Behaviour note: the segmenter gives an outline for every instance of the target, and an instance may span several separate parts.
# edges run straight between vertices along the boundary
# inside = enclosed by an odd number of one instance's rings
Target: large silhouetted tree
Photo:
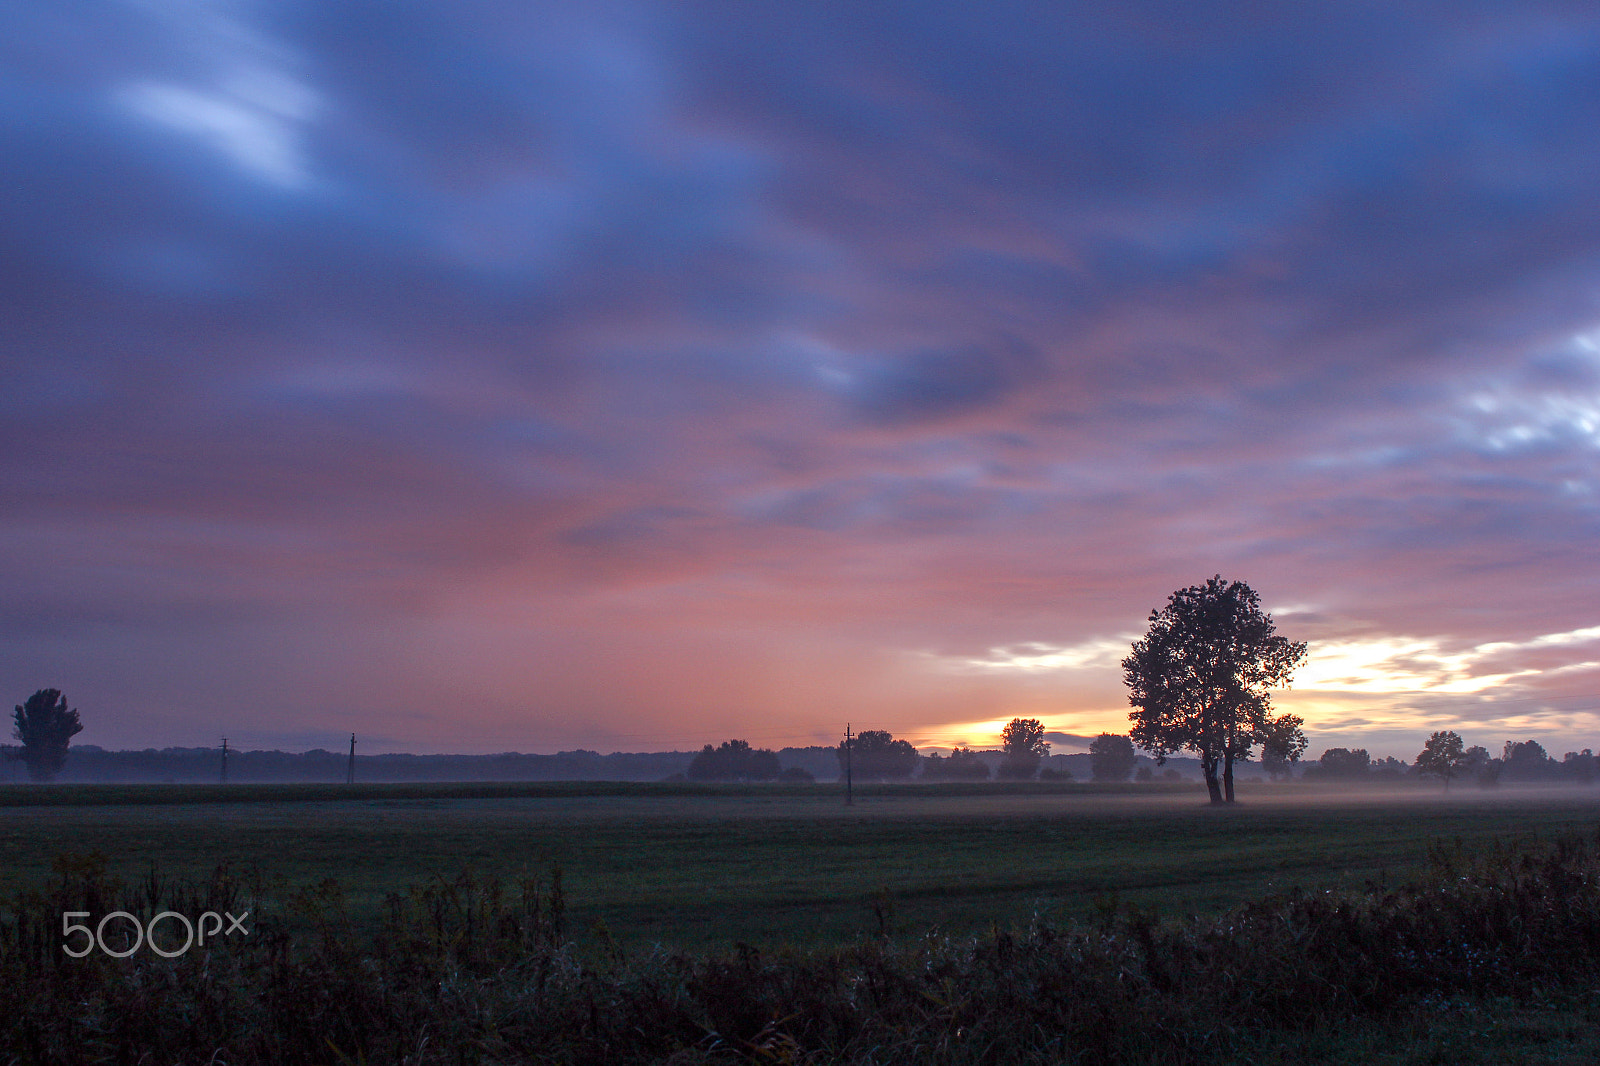
[[[1030,780],[1036,775],[1041,760],[1049,754],[1049,744],[1043,739],[1044,725],[1036,719],[1015,718],[1002,729],[1002,746],[1006,756],[998,769],[998,777],[1017,780]]]
[[[1126,781],[1135,768],[1138,756],[1131,740],[1123,735],[1102,733],[1090,743],[1091,773],[1095,781]]]
[[[77,709],[69,709],[64,697],[57,689],[44,689],[36,692],[14,710],[14,737],[21,742],[20,748],[8,749],[8,756],[26,763],[31,780],[43,782],[51,781],[64,765],[71,738],[83,729]]]
[[[1258,595],[1244,582],[1225,582],[1217,575],[1203,584],[1173,592],[1164,608],[1149,615],[1150,629],[1122,662],[1131,706],[1132,740],[1162,761],[1183,748],[1198,753],[1212,803],[1234,802],[1233,761],[1247,757],[1270,719],[1269,687],[1289,683],[1294,669],[1305,659],[1306,645],[1277,635],[1271,617],[1261,610]]]

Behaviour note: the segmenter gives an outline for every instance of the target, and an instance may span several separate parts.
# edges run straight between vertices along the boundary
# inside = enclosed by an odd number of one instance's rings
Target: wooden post
[[[853,740],[849,723],[847,723],[846,746],[846,805],[853,805],[852,787],[853,786],[852,775]]]
[[[347,784],[354,784],[355,757],[356,737],[352,732],[350,743],[349,757],[347,767]]]

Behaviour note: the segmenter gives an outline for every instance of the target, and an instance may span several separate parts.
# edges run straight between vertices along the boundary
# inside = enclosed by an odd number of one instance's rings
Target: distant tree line
[[[1455,780],[1469,781],[1480,787],[1492,787],[1501,783],[1544,783],[1593,784],[1600,775],[1600,762],[1590,748],[1567,753],[1558,762],[1537,741],[1505,742],[1501,756],[1494,757],[1482,746],[1466,747],[1461,737],[1453,731],[1433,732],[1414,762],[1409,764],[1395,758],[1373,759],[1365,749],[1330,748],[1304,770],[1303,779],[1314,781],[1339,782],[1399,780],[1409,777],[1430,777],[1439,780],[1447,791]]]
[[[423,756],[397,754],[361,757],[362,780],[661,780],[663,768],[676,767],[666,777],[709,782],[814,781],[830,748],[769,750],[734,738],[696,753],[600,753],[581,750],[553,755]],[[1436,778],[1447,791],[1458,780],[1489,788],[1501,782],[1591,784],[1600,778],[1600,762],[1588,747],[1555,760],[1537,741],[1506,742],[1498,758],[1481,746],[1467,747],[1455,731],[1434,732],[1412,764],[1390,757],[1375,760],[1365,748],[1331,747],[1302,769],[1303,780],[1335,783],[1396,781],[1417,777]],[[1089,744],[1090,775],[1096,782],[1151,781],[1156,777],[1149,766],[1139,767],[1136,743],[1156,753],[1158,766],[1179,746],[1197,748],[1212,797],[1232,795],[1232,761],[1247,759],[1257,743],[1262,746],[1261,769],[1274,779],[1292,776],[1306,746],[1301,719],[1293,715],[1270,716],[1263,694],[1236,685],[1255,717],[1233,726],[1231,747],[1206,759],[1207,731],[1197,730],[1195,744],[1181,738],[1187,733],[1158,734],[1162,716],[1135,711],[1132,736],[1102,733]],[[912,744],[883,730],[865,730],[831,750],[842,778],[847,764],[858,781],[903,781],[918,775],[927,781],[1071,780],[1067,770],[1044,764],[1051,751],[1040,720],[1015,718],[1002,729],[1000,751],[980,752],[960,744],[947,755],[922,756]],[[30,780],[50,781],[64,770],[71,739],[84,729],[78,713],[57,689],[40,689],[13,710],[13,736],[21,745],[3,747],[4,758],[25,764]],[[217,750],[203,748],[113,752],[87,745],[78,749],[76,780],[215,780]],[[256,751],[231,753],[236,780],[336,780],[346,767],[344,754],[317,749],[301,754]],[[1253,601],[1238,588],[1214,582],[1184,591],[1203,608],[1273,649],[1271,632],[1252,616]],[[1178,698],[1148,678],[1131,687],[1164,714],[1177,712],[1160,701]],[[1130,677],[1159,661],[1146,640],[1146,652],[1123,662]],[[1169,768],[1162,776],[1175,781],[1180,776]]]

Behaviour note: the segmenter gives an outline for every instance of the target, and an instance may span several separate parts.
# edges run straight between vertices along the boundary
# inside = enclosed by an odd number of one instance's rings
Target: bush
[[[326,882],[298,891],[283,914],[266,912],[258,876],[221,867],[204,883],[170,882],[154,873],[133,887],[107,879],[103,857],[64,857],[47,887],[19,895],[0,926],[0,1063],[225,1062],[238,1066],[342,1061],[431,1063],[606,1063],[768,1061],[844,1063],[1233,1062],[1265,1035],[1326,1031],[1361,1018],[1428,1017],[1443,997],[1470,1004],[1591,996],[1600,978],[1600,854],[1588,838],[1564,837],[1549,843],[1432,850],[1428,875],[1401,889],[1286,893],[1242,906],[1216,919],[1161,922],[1141,910],[1108,904],[1092,926],[1033,925],[963,938],[932,932],[909,944],[873,937],[835,950],[769,955],[747,944],[730,954],[692,955],[660,949],[629,957],[600,930],[583,946],[569,939],[560,871],[512,885],[463,874],[389,896],[380,930],[363,937],[348,919],[338,884]],[[63,958],[57,928],[38,914],[123,909],[145,920],[160,910],[247,909],[254,915],[251,935],[175,958]]]

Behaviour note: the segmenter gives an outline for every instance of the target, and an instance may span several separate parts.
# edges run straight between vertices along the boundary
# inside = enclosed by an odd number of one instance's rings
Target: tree
[[[1138,756],[1131,740],[1126,736],[1107,733],[1102,733],[1090,744],[1091,770],[1092,778],[1097,781],[1126,781],[1135,768]]]
[[[1036,719],[1015,718],[1001,731],[1005,757],[999,768],[998,776],[1005,779],[1020,780],[1031,780],[1036,774],[1041,760],[1050,754],[1049,745],[1043,738],[1044,726]]]
[[[8,757],[25,762],[32,781],[49,782],[63,768],[71,738],[83,729],[77,709],[69,710],[64,696],[57,689],[43,689],[36,692],[14,710],[14,737],[21,742],[21,747],[7,750]]]
[[[852,777],[865,780],[906,779],[917,769],[921,757],[908,741],[894,739],[889,731],[867,730],[857,734],[851,742],[842,741],[836,751],[840,767],[840,776],[843,777],[847,759],[847,751],[853,752]]]
[[[1475,779],[1480,788],[1492,788],[1498,784],[1499,776],[1503,765],[1500,760],[1492,758],[1485,747],[1476,745],[1466,749],[1463,755],[1462,776],[1470,776]]]
[[[1261,764],[1271,779],[1291,776],[1294,764],[1298,762],[1306,747],[1307,741],[1302,731],[1303,719],[1293,714],[1285,714],[1268,720],[1258,732],[1257,737],[1262,744]]]
[[[1586,748],[1579,752],[1569,752],[1565,754],[1561,767],[1563,774],[1568,778],[1582,784],[1592,784],[1596,778],[1597,760],[1591,749]]]
[[[1234,802],[1233,762],[1248,757],[1267,721],[1271,708],[1268,688],[1289,683],[1294,669],[1305,660],[1306,645],[1277,635],[1271,616],[1261,611],[1258,595],[1244,582],[1224,582],[1220,576],[1171,594],[1165,608],[1150,613],[1147,637],[1134,643],[1131,654],[1121,662],[1131,704],[1132,741],[1156,756],[1158,765],[1183,748],[1198,753],[1212,803]]]
[[[1531,740],[1519,743],[1507,741],[1504,746],[1502,759],[1504,776],[1511,781],[1528,781],[1547,780],[1558,776],[1560,766],[1549,757],[1545,749],[1537,741]]]
[[[1324,752],[1318,761],[1323,775],[1327,777],[1347,779],[1365,777],[1371,769],[1371,760],[1369,752],[1365,748],[1351,749],[1336,746]]]
[[[1381,759],[1373,760],[1369,769],[1371,776],[1375,779],[1387,781],[1397,781],[1402,779],[1413,770],[1411,766],[1391,756],[1387,756]]]
[[[990,776],[990,770],[979,754],[963,746],[956,746],[946,758],[935,753],[926,757],[921,777],[931,780],[987,780]]]
[[[1467,764],[1463,739],[1455,731],[1436,731],[1431,734],[1415,762],[1417,773],[1439,777],[1443,780],[1445,792],[1449,791],[1451,780],[1460,774]]]
[[[708,744],[694,757],[685,773],[690,780],[714,781],[768,781],[778,777],[781,769],[778,757],[773,751],[766,749],[753,749],[745,740],[728,740],[716,748]]]

